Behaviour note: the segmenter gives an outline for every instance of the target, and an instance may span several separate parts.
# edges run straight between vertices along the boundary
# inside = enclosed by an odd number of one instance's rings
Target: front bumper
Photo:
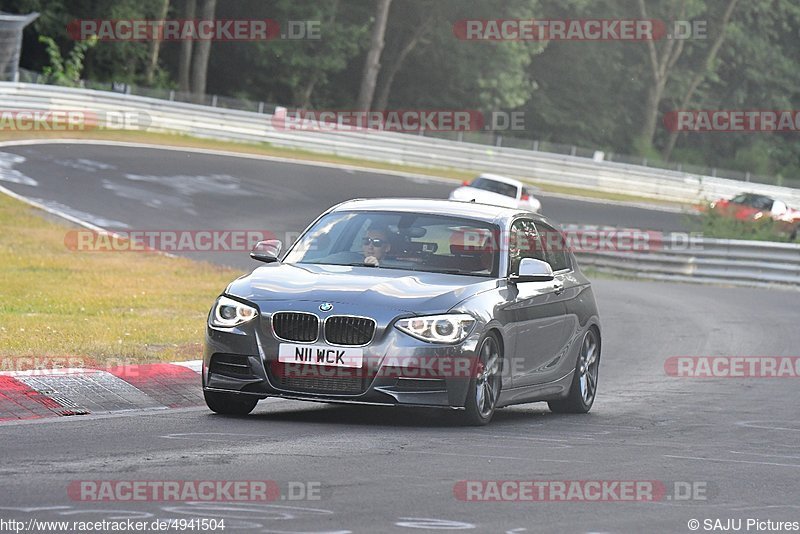
[[[258,318],[237,328],[220,329],[207,326],[202,374],[204,389],[265,397],[276,397],[321,402],[463,408],[471,378],[475,373],[476,349],[481,325],[476,325],[471,335],[459,345],[438,345],[418,340],[393,328],[394,317],[384,322],[378,316],[375,338],[363,348],[364,366],[358,370],[315,365],[283,364],[277,361],[280,341],[272,332],[270,315],[262,312]],[[320,340],[313,345],[336,347]]]

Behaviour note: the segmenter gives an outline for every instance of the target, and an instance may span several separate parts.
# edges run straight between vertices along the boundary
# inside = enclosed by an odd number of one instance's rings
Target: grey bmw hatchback
[[[250,256],[266,264],[230,283],[208,314],[201,385],[208,407],[216,413],[244,415],[252,411],[260,399],[271,397],[334,403],[431,407],[459,410],[466,424],[487,424],[499,407],[545,400],[553,412],[588,413],[596,397],[601,348],[601,327],[591,284],[583,274],[556,223],[529,211],[464,202],[421,199],[358,199],[336,205],[319,216],[283,254],[281,241],[260,241]]]

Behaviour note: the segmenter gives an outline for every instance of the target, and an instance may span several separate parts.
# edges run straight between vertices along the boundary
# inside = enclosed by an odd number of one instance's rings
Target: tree
[[[675,77],[675,67],[685,50],[687,42],[693,48],[703,48],[702,40],[696,39],[690,40],[667,37],[659,49],[653,40],[647,40],[649,63],[652,79],[647,89],[642,126],[637,148],[640,153],[647,153],[653,145],[658,119],[660,103],[664,97],[668,82]],[[710,45],[702,68],[690,83],[687,103],[701,81],[713,69],[714,61],[722,42],[737,0],[727,0],[727,4],[718,22],[719,30],[718,36],[714,43]],[[670,15],[666,19],[668,24],[673,20],[685,20],[690,12],[687,8],[687,0],[677,0],[679,5],[675,6],[675,0],[669,0]],[[703,13],[707,21],[712,15],[717,4],[713,3],[699,5],[692,1],[692,15]],[[644,0],[638,0],[640,16],[644,19],[649,18]],[[671,15],[677,11],[677,19]]]
[[[776,0],[770,3],[752,2],[738,2],[727,28],[724,45],[719,50],[713,71],[700,83],[687,107],[698,109],[788,110],[797,108],[800,103],[800,71],[797,67],[797,59],[800,55],[800,42],[797,38],[797,29],[800,25],[800,6],[795,0]],[[764,176],[781,175],[785,183],[800,187],[800,146],[797,142],[796,132],[772,133],[765,132],[719,133],[686,132],[679,135],[671,154],[671,161],[687,162],[749,172]],[[674,94],[672,101],[676,107],[685,93]],[[685,79],[679,86],[684,90],[691,80]]]
[[[206,92],[208,69],[212,40],[206,39],[204,40],[199,40],[194,49],[192,64],[191,83],[191,90],[193,94],[193,99],[197,102],[203,102]],[[200,11],[200,18],[203,20],[215,20],[216,0],[202,0]]]
[[[302,4],[292,0],[278,0],[267,6],[260,2],[222,3],[220,16],[257,18],[262,17],[277,20],[311,21],[314,34],[303,39],[276,39],[252,43],[227,44],[225,60],[214,65],[223,78],[228,78],[225,73],[236,73],[239,81],[258,99],[302,108],[354,106],[357,85],[353,90],[350,85],[358,82],[360,66],[356,64],[369,36],[369,17],[367,7],[371,1],[363,3],[363,9],[353,8],[354,0],[348,0],[347,4],[337,0],[307,4]],[[235,54],[236,49],[254,46],[251,52]]]
[[[463,19],[530,19],[536,14],[538,2],[530,0],[439,0],[396,3],[386,32],[393,51],[385,53],[387,65],[381,72],[381,98],[378,103],[383,104],[383,93],[388,91],[385,101],[393,107],[470,109],[490,112],[516,109],[528,101],[535,89],[530,70],[531,60],[546,47],[542,42],[481,42],[461,40],[454,35],[454,24]],[[431,28],[414,41],[415,31],[427,21]],[[391,88],[387,87],[391,78]]]
[[[192,39],[184,39],[180,45],[180,52],[178,66],[178,83],[179,91],[186,93],[191,92],[191,84],[190,79],[193,45]],[[192,20],[195,18],[196,6],[196,0],[185,0],[184,9],[184,18],[187,20]]]
[[[721,20],[720,29],[714,41],[713,45],[709,48],[702,66],[693,76],[685,92],[678,109],[681,110],[687,109],[698,87],[708,76],[714,69],[713,65],[726,36],[726,30],[738,0],[729,0],[726,8]],[[665,160],[669,160],[680,132],[674,131],[669,134],[667,143],[663,150],[662,155]]]
[[[427,33],[439,22],[445,22],[432,16],[430,9],[435,6],[429,4],[416,4],[406,3],[403,7],[411,7],[411,14],[404,19],[409,21],[407,25],[403,24],[396,24],[399,28],[397,42],[393,43],[389,48],[396,51],[387,61],[387,68],[383,68],[381,72],[379,90],[373,107],[378,110],[385,110],[387,106],[392,87],[396,76],[408,56],[424,39]],[[396,15],[393,20],[399,20]]]
[[[639,153],[645,153],[652,145],[658,119],[659,107],[667,82],[672,74],[672,70],[683,51],[686,41],[682,39],[666,39],[660,50],[652,39],[647,41],[650,72],[652,79],[647,89],[640,139]],[[679,0],[678,20],[686,20],[686,0]],[[647,20],[649,16],[643,0],[638,0],[639,9],[641,18]]]
[[[376,13],[371,36],[369,49],[365,61],[361,84],[357,104],[357,108],[363,110],[367,110],[371,108],[375,90],[378,74],[380,70],[380,60],[384,45],[384,38],[389,15],[389,9],[393,0],[377,0]]]
[[[50,59],[50,65],[43,68],[43,73],[47,79],[56,85],[75,87],[81,86],[81,79],[86,51],[97,44],[97,38],[94,37],[85,41],[80,41],[75,44],[69,54],[66,60],[64,60],[59,48],[53,39],[47,36],[39,36],[39,42],[45,45]]]
[[[155,72],[158,65],[160,48],[161,48],[161,39],[153,38],[149,44],[149,58],[145,73],[145,83],[148,85],[152,85]],[[161,3],[158,20],[164,21],[167,16],[169,8],[169,0],[161,0]]]

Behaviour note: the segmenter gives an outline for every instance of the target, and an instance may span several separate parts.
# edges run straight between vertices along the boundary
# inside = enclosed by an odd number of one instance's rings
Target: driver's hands
[[[374,256],[368,256],[364,258],[364,265],[373,266],[378,267],[379,263],[378,259]]]

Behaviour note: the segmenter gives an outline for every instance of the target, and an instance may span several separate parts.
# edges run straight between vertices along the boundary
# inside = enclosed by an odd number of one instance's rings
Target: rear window
[[[510,197],[515,198],[517,197],[518,188],[513,185],[486,178],[480,177],[472,182],[470,186],[474,188],[484,190]]]

